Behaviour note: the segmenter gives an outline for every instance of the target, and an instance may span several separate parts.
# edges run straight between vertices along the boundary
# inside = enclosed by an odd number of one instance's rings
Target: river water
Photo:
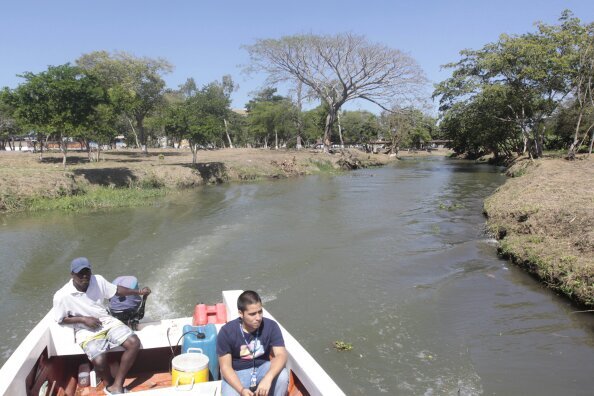
[[[573,314],[576,308],[497,256],[495,242],[484,235],[482,200],[504,182],[501,169],[440,158],[406,159],[386,168],[356,171],[337,176],[315,176],[283,181],[211,186],[185,192],[151,207],[78,214],[13,215],[0,217],[0,335],[0,363],[4,362],[25,335],[50,308],[52,295],[69,277],[69,260],[79,255],[89,256],[96,272],[110,278],[131,273],[153,289],[145,316],[156,319],[191,315],[195,302],[217,302],[223,289],[256,289],[262,294],[265,306],[306,347],[348,395],[398,394],[403,395],[590,395],[594,356],[594,321],[589,314]],[[353,351],[339,353],[331,345],[338,340],[352,343]]]

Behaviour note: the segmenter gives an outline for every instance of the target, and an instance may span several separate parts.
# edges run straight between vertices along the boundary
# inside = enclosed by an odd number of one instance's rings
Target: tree
[[[594,106],[582,106],[578,101],[573,98],[572,97],[560,104],[558,108],[552,116],[546,121],[546,136],[547,148],[565,150],[568,152],[568,158],[574,158],[575,154],[588,136],[591,126],[594,125]]]
[[[158,106],[163,104],[163,97],[165,90],[165,83],[161,75],[171,72],[174,67],[164,59],[154,59],[146,57],[139,58],[125,52],[117,52],[112,55],[105,51],[99,51],[82,55],[77,61],[77,65],[97,77],[107,91],[114,106],[126,115],[133,133],[137,139],[137,145],[141,147],[145,153],[148,153],[147,138],[144,121]]]
[[[380,121],[384,137],[391,141],[390,148],[390,153],[397,154],[401,146],[408,147],[418,148],[432,139],[436,131],[436,120],[432,117],[425,114],[420,110],[415,108],[400,108],[394,107],[391,112],[384,112],[381,114]]]
[[[499,111],[499,118],[493,120],[515,131],[520,131],[524,141],[523,153],[528,150],[531,157],[541,157],[543,148],[545,120],[553,114],[557,107],[572,89],[570,65],[570,59],[560,36],[551,35],[550,28],[543,24],[539,24],[537,32],[514,36],[502,34],[497,42],[488,44],[479,50],[461,50],[462,60],[445,66],[453,69],[452,77],[438,84],[433,97],[440,97],[440,110],[445,111],[457,104],[469,103],[478,95],[487,89],[504,88],[498,92],[506,96],[508,111]]]
[[[10,138],[12,137],[20,131],[20,127],[14,116],[15,110],[11,100],[12,94],[6,86],[0,93],[0,150],[5,151],[7,141],[10,146]]]
[[[163,126],[168,136],[176,136],[180,141],[183,137],[188,139],[193,156],[193,165],[197,159],[197,150],[202,145],[207,145],[222,139],[221,133],[224,129],[225,120],[229,113],[230,98],[222,87],[221,83],[215,81],[206,85],[200,90],[196,90],[195,86],[191,89],[184,89],[192,85],[187,83],[176,93],[169,93],[168,98],[168,105],[164,111]]]
[[[82,137],[86,144],[89,156],[89,160],[92,161],[90,141],[94,141],[97,144],[95,161],[99,161],[100,159],[101,146],[111,143],[118,133],[118,127],[119,115],[116,108],[107,96],[105,102],[99,104],[95,107],[94,111],[90,116],[88,123],[88,130]]]
[[[296,129],[298,108],[292,103],[290,99],[276,94],[276,88],[267,87],[260,91],[256,95],[246,106],[248,116],[247,121],[251,132],[255,139],[261,142],[267,149],[269,140],[274,135],[275,143],[275,149],[279,149],[279,138],[285,142],[292,137],[291,132]]]
[[[67,64],[59,66],[50,66],[47,71],[36,74],[28,72],[22,75],[26,82],[19,85],[13,92],[15,115],[33,129],[46,131],[57,136],[63,155],[63,166],[66,167],[66,163],[69,139],[81,136],[88,128],[97,106],[105,101],[104,92],[94,77],[86,74],[81,68]]]
[[[573,17],[570,11],[565,10],[560,19],[561,24],[551,26],[543,24],[539,25],[540,32],[558,45],[559,51],[563,53],[567,65],[570,94],[573,99],[573,108],[576,113],[573,138],[568,150],[568,158],[574,159],[577,150],[592,130],[592,135],[589,152],[591,153],[594,142],[594,121],[588,120],[594,111],[594,22],[583,26],[579,19]]]
[[[387,110],[390,103],[397,101],[409,101],[415,98],[425,81],[422,71],[413,58],[387,46],[370,42],[364,37],[351,34],[344,34],[321,36],[310,34],[283,37],[279,39],[261,39],[246,47],[251,59],[251,65],[248,70],[261,70],[268,74],[267,82],[272,85],[282,82],[300,82],[309,88],[327,105],[329,109],[324,128],[324,150],[328,152],[332,127],[343,104],[349,101],[359,99],[367,100]]]
[[[500,121],[512,117],[512,111],[509,105],[511,99],[508,95],[507,86],[492,86],[476,95],[469,101],[456,103],[443,115],[439,128],[444,137],[452,141],[450,145],[453,150],[459,154],[465,153],[468,158],[474,159],[491,152],[497,161],[511,157],[523,151],[523,143],[522,132],[517,124]]]
[[[308,145],[319,141],[323,143],[323,137],[327,115],[328,114],[327,107],[322,104],[310,110],[303,113],[303,135]],[[333,126],[333,132],[335,132],[335,126]]]
[[[363,144],[376,139],[381,132],[377,116],[371,112],[365,111],[344,111],[341,116],[341,125],[343,129],[343,133],[345,140],[349,143]]]

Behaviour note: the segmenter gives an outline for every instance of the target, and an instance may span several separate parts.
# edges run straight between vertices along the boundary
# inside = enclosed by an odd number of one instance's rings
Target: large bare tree
[[[324,150],[328,151],[332,127],[343,104],[351,100],[360,99],[370,101],[388,112],[394,102],[410,102],[418,97],[426,81],[423,72],[414,59],[398,50],[390,48],[384,45],[370,42],[363,36],[345,33],[334,35],[302,35],[286,36],[279,39],[261,39],[245,47],[249,53],[251,62],[247,71],[263,71],[267,73],[267,83],[272,85],[284,82],[296,83],[301,82],[312,90],[314,94],[327,104],[329,108],[324,131]]]

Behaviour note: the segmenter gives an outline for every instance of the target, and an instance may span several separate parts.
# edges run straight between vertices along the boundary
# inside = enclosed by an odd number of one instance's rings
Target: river
[[[254,289],[262,294],[265,306],[303,344],[348,395],[398,394],[403,395],[590,395],[594,356],[594,321],[589,314],[572,314],[578,309],[496,255],[496,243],[485,235],[481,201],[505,181],[499,168],[440,158],[405,159],[392,166],[356,171],[336,176],[313,176],[281,181],[209,186],[177,194],[156,206],[85,213],[20,214],[0,217],[0,335],[0,363],[4,363],[12,351],[50,307],[53,293],[69,279],[69,261],[84,254],[92,261],[94,271],[110,279],[130,273],[153,289],[145,316],[156,319],[191,315],[195,303],[218,301],[222,289]],[[352,343],[353,351],[341,352],[331,347],[336,340]]]

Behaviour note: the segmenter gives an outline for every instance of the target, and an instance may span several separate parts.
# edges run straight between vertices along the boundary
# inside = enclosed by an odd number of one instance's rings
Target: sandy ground
[[[527,159],[519,160],[509,170],[510,179],[485,201],[485,210],[490,228],[501,239],[500,252],[535,275],[551,287],[565,294],[579,303],[594,307],[594,158],[583,158],[573,161],[555,158],[532,161]]]

